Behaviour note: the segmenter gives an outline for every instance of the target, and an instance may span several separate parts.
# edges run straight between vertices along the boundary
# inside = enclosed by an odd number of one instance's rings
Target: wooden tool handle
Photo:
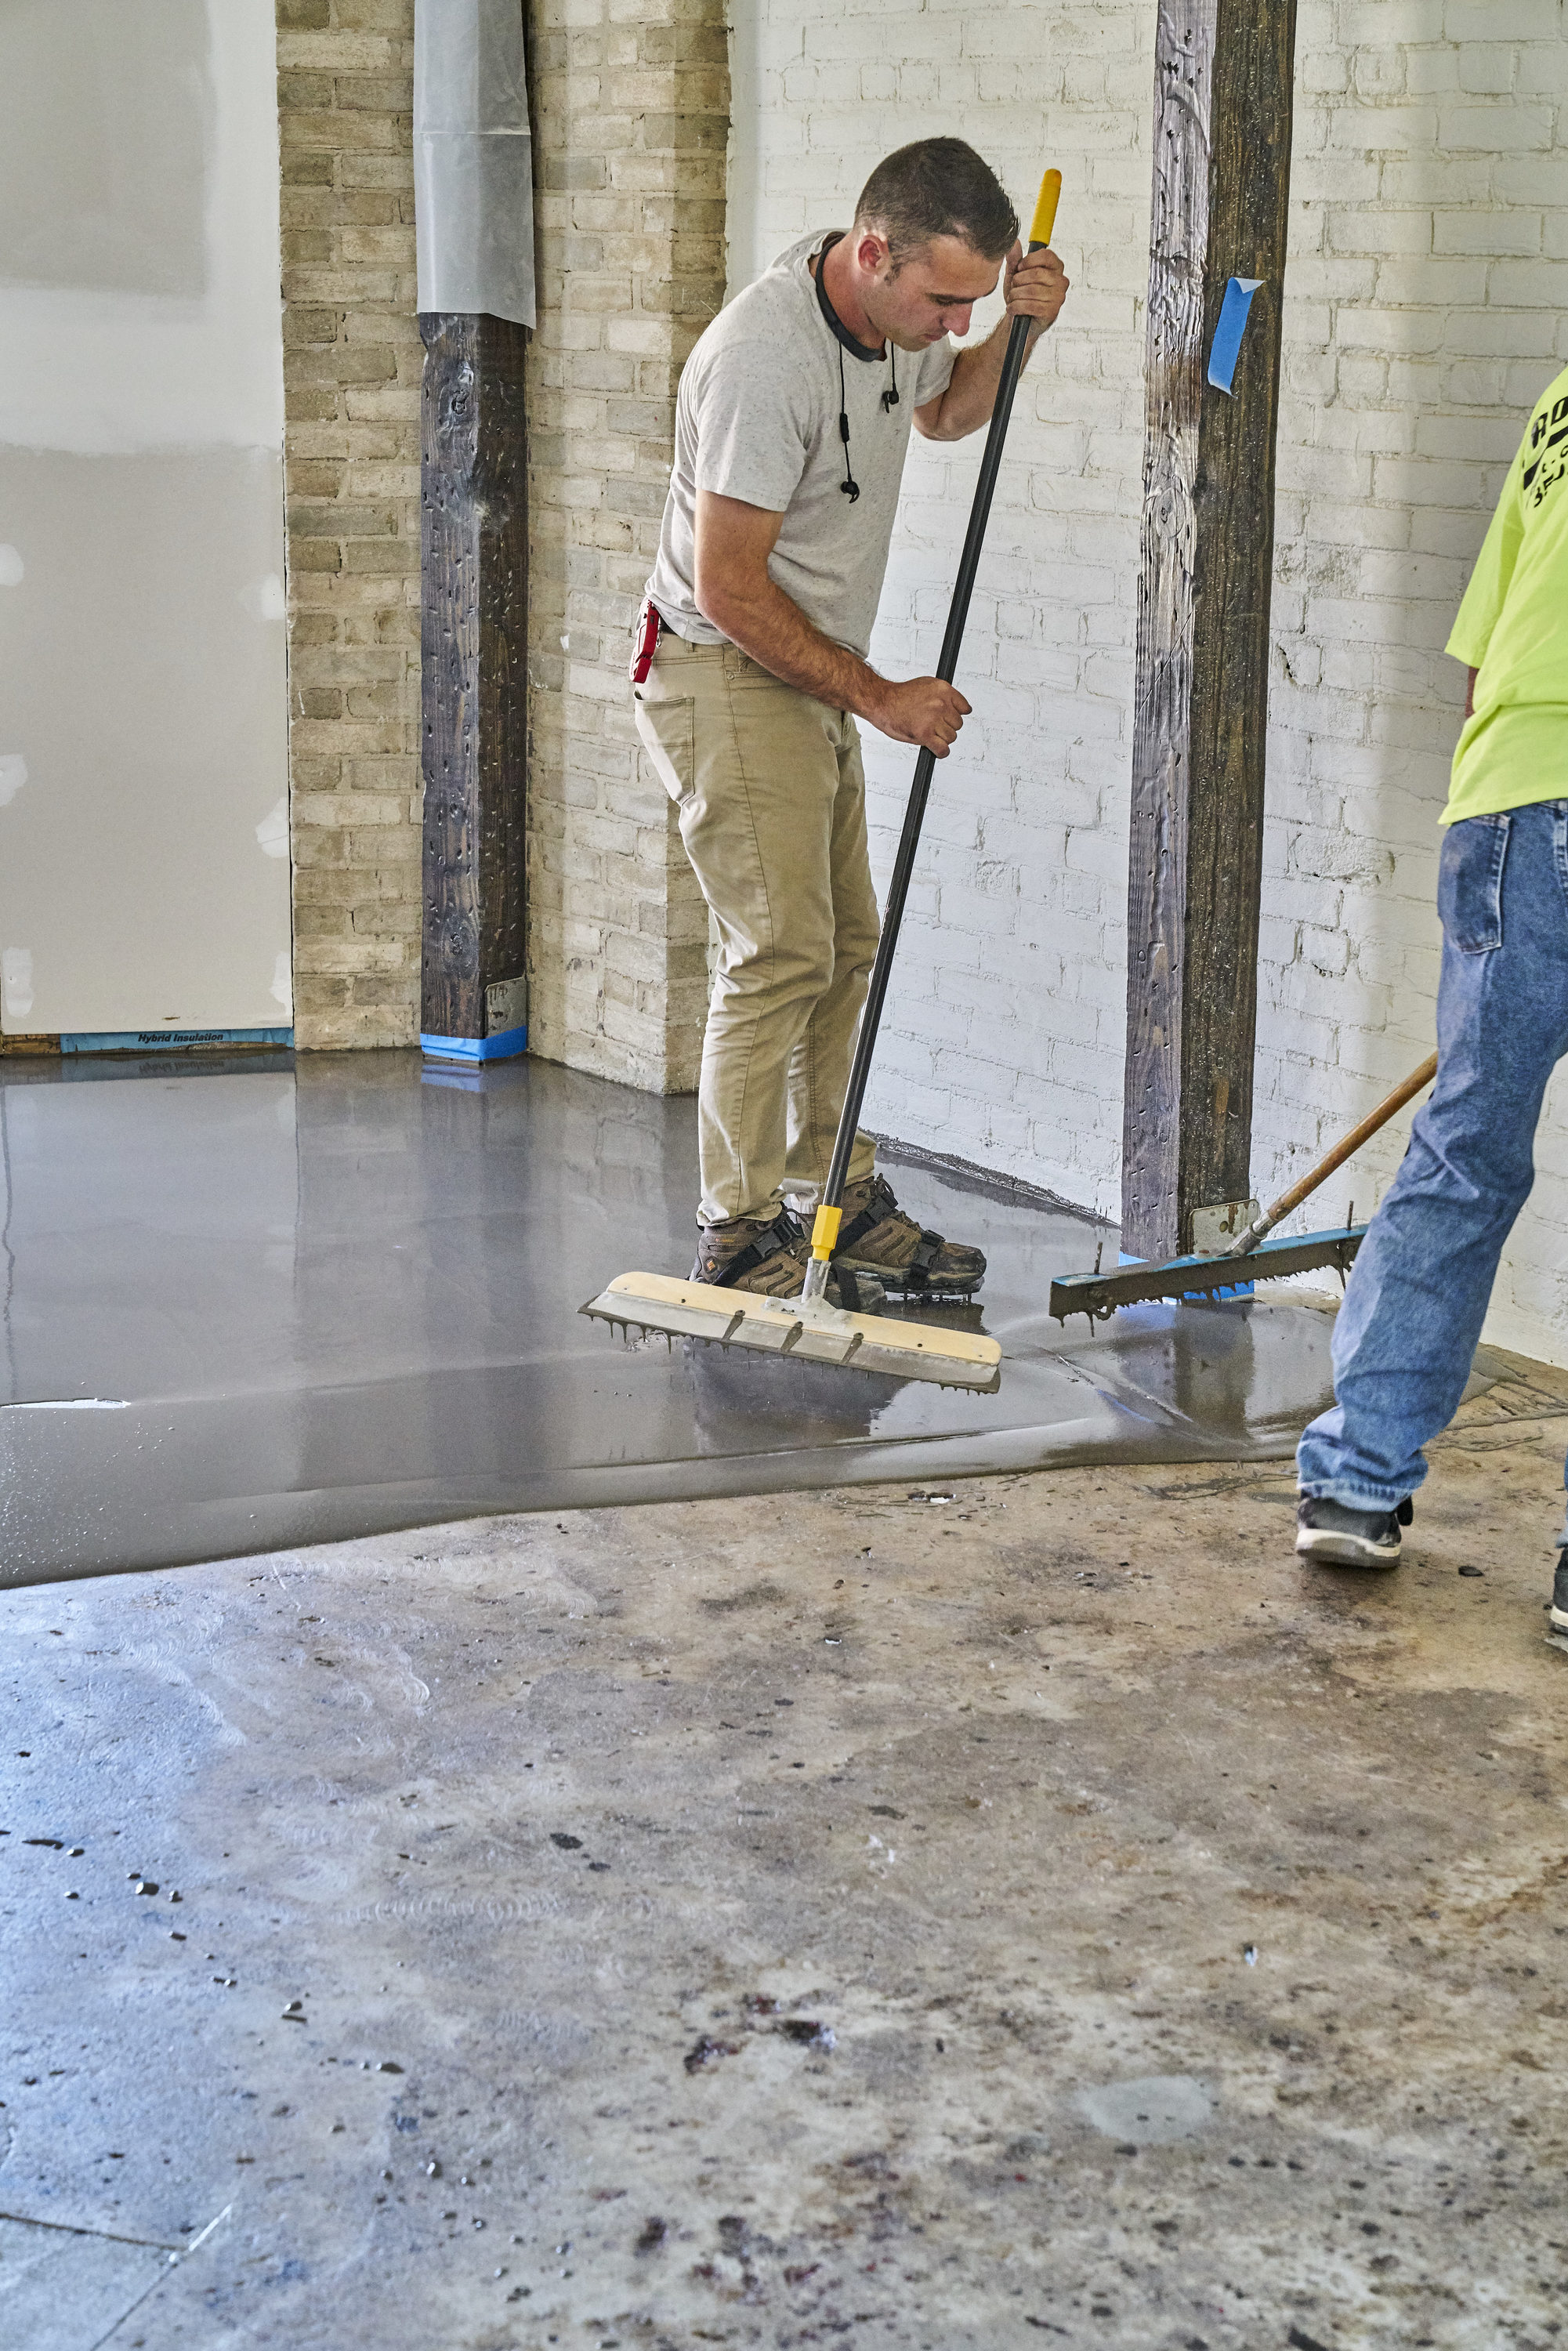
[[[1436,1077],[1438,1055],[1434,1051],[1426,1061],[1301,1180],[1280,1196],[1228,1252],[1242,1257],[1318,1188],[1348,1158]]]

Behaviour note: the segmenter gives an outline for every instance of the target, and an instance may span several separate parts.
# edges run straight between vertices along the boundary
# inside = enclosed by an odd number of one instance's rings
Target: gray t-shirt
[[[665,620],[683,638],[709,645],[727,641],[698,611],[693,594],[695,498],[699,488],[784,515],[768,574],[823,634],[863,656],[868,650],[884,574],[914,410],[941,394],[952,375],[956,353],[946,338],[918,354],[893,351],[870,362],[843,349],[843,400],[851,428],[850,464],[862,494],[853,501],[841,491],[846,462],[839,428],[841,346],[822,314],[809,264],[831,231],[799,241],[724,308],[700,337],[683,371],[677,399],[674,455],[658,552],[648,590]],[[898,402],[883,406],[896,368]]]

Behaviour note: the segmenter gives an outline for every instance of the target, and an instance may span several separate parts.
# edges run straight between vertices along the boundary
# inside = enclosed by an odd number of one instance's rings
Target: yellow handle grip
[[[1062,186],[1062,176],[1060,170],[1052,168],[1044,172],[1029,237],[1030,251],[1050,245]]]
[[[824,1204],[819,1207],[816,1212],[811,1240],[812,1257],[822,1263],[830,1261],[837,1240],[843,1211],[841,1207],[830,1207]]]

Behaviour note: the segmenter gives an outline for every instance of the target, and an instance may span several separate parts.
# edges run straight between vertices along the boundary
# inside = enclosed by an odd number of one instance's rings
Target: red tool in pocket
[[[629,667],[630,679],[634,686],[641,686],[648,678],[664,625],[661,613],[651,599],[645,599],[633,629],[632,651]]]

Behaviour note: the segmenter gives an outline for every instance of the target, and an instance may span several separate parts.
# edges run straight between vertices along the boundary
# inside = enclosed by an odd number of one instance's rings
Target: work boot
[[[1549,1639],[1555,1645],[1568,1651],[1568,1548],[1559,1552],[1555,1571],[1553,1593],[1549,1611]]]
[[[967,1298],[984,1280],[987,1259],[977,1249],[946,1241],[939,1233],[922,1228],[901,1208],[885,1176],[876,1175],[845,1188],[842,1222],[832,1259],[835,1272],[875,1277],[891,1294],[925,1298]]]
[[[1401,1529],[1413,1520],[1413,1503],[1407,1496],[1392,1510],[1361,1510],[1326,1498],[1303,1497],[1298,1505],[1296,1554],[1318,1563],[1383,1569],[1394,1567],[1399,1560],[1402,1541]]]
[[[781,1208],[771,1222],[739,1217],[716,1226],[699,1226],[698,1249],[689,1280],[788,1300],[798,1298],[802,1291],[810,1252],[803,1228],[787,1208]],[[881,1283],[853,1269],[831,1270],[826,1294],[827,1302],[852,1312],[879,1313],[886,1301]]]

